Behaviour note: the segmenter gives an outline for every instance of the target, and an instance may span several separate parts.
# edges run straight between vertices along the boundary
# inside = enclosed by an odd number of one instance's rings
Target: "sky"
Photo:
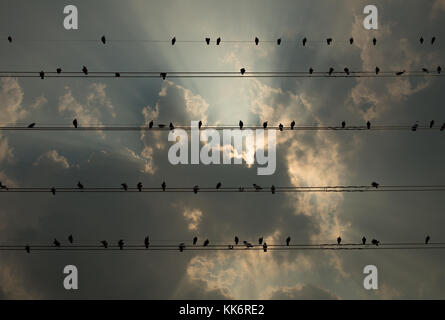
[[[198,0],[168,1],[70,1],[79,9],[79,29],[67,31],[63,27],[65,2],[4,0],[0,4],[0,70],[80,71],[83,65],[94,71],[237,71],[243,67],[251,71],[328,70],[331,66],[340,71],[346,66],[353,70],[408,70],[443,67],[445,0],[372,1],[379,11],[378,30],[363,29],[365,1],[282,1],[202,1]],[[268,243],[283,243],[288,235],[294,243],[334,242],[339,235],[346,242],[360,242],[362,236],[386,242],[423,242],[427,233],[434,242],[445,242],[443,232],[445,204],[442,193],[364,193],[342,194],[253,193],[197,194],[190,193],[114,194],[75,193],[58,195],[1,193],[0,198],[0,244],[52,243],[54,237],[65,243],[70,233],[78,244],[98,243],[105,239],[114,244],[121,238],[128,244],[141,244],[148,234],[152,242],[170,244],[189,243],[194,236],[216,243],[232,243],[234,235],[254,243],[262,235]],[[137,252],[124,250],[117,252],[0,252],[0,299],[445,299],[445,253],[439,250],[399,251],[372,250],[356,251],[275,251]],[[240,119],[250,125],[289,123],[294,119],[298,125],[338,125],[342,122],[363,126],[368,120],[377,125],[445,122],[442,79],[438,77],[400,78],[190,78],[151,79],[49,78],[0,78],[0,123],[4,125],[47,124],[70,125],[74,117],[82,124],[120,124],[145,125],[150,121],[188,125],[193,120],[202,120],[205,124],[236,125]],[[167,156],[170,145],[167,132],[0,132],[0,182],[9,186],[73,186],[80,180],[86,186],[119,186],[123,181],[134,187],[140,180],[146,186],[160,186],[163,181],[172,186],[214,186],[220,180],[224,186],[249,186],[255,183],[263,186],[368,185],[374,180],[383,185],[434,185],[443,182],[444,135],[439,130],[427,131],[319,131],[277,132],[277,166],[274,175],[259,176],[254,165],[171,165]],[[109,39],[153,40],[223,38],[221,46],[198,43],[145,43],[140,41],[99,43],[102,34]],[[379,269],[379,290],[363,289],[363,268],[371,263]],[[79,269],[79,290],[63,289],[63,267],[70,264]],[[227,40],[252,40],[252,43],[223,43]],[[305,49],[298,43],[304,36],[310,40]],[[282,45],[261,41],[282,38]],[[335,41],[329,48],[323,40],[330,36]],[[260,46],[253,45],[253,37],[260,37]],[[432,47],[428,42],[433,35],[438,39]],[[370,45],[373,36],[378,39],[377,47]],[[10,34],[15,40],[10,44],[6,39]],[[347,42],[351,35],[355,40],[352,46]],[[428,41],[420,46],[420,35]],[[47,39],[71,41],[28,41]]]

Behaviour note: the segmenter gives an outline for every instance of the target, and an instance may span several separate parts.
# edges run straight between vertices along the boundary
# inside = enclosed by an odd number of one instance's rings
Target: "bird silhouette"
[[[259,244],[261,245],[263,242],[263,237],[260,237],[258,240]]]
[[[152,128],[154,123],[153,124],[153,120],[152,119],[149,123],[149,128],[151,129]]]
[[[280,45],[281,43],[281,38],[277,39],[277,45]]]
[[[248,248],[252,248],[254,246],[252,244],[246,241],[243,241],[244,245]]]
[[[219,36],[216,41],[216,44],[219,45],[220,45],[221,39]]]
[[[167,73],[163,72],[161,73],[160,74],[160,75],[164,81],[166,79]]]
[[[119,249],[122,250],[123,250],[124,244],[124,240],[122,239],[121,238],[118,242]]]
[[[78,123],[77,119],[74,119],[73,122],[72,121],[74,127],[77,128],[78,128]]]
[[[116,72],[115,75],[115,77],[120,77],[120,73],[118,72]]]
[[[434,124],[436,123],[434,122],[436,121],[432,120],[430,122],[429,128],[433,128]]]
[[[196,184],[193,188],[193,192],[196,194],[197,194],[199,190],[199,186],[197,185]]]
[[[352,37],[349,39],[349,43],[352,45],[354,41],[354,39]]]
[[[218,182],[216,186],[217,191],[219,189],[220,189],[222,184],[220,183],[222,182]]]
[[[54,187],[51,188],[51,192],[54,196],[56,193],[56,188]]]
[[[205,40],[208,46],[210,43],[210,38],[205,38]]]
[[[10,36],[8,36],[8,39],[9,43],[12,43],[12,37]]]
[[[263,123],[263,129],[266,129],[268,124],[268,122],[266,121],[264,122]]]
[[[206,239],[203,244],[204,247],[209,245],[209,241],[210,240]]]
[[[56,70],[57,74],[61,74],[62,70],[61,68],[57,68]]]
[[[45,75],[44,71],[40,71],[39,74],[41,79],[43,80]]]
[[[327,38],[326,41],[327,41],[327,45],[331,45],[332,41],[333,41],[332,38]]]
[[[259,191],[262,190],[262,187],[256,184],[253,184],[253,186],[255,189],[255,191]]]
[[[54,239],[53,243],[55,247],[60,247],[61,245],[61,243],[56,239]]]
[[[179,251],[182,252],[183,252],[185,248],[185,244],[184,243],[180,243],[179,246]]]
[[[420,44],[423,44],[424,43],[424,39],[422,36],[419,40]]]
[[[374,46],[376,45],[377,41],[378,40],[374,37],[372,41]]]
[[[293,130],[295,125],[295,121],[292,121],[290,125],[291,129],[292,130]]]
[[[380,71],[379,67],[376,67],[375,70],[376,75],[378,75]]]
[[[368,130],[371,128],[371,122],[369,121],[367,121],[366,125]]]
[[[166,185],[165,181],[164,181],[161,186],[163,191],[167,190],[166,189]]]
[[[102,240],[104,241],[101,241],[101,245],[102,244],[104,248],[108,248],[108,242],[106,240]]]
[[[8,190],[8,187],[7,186],[2,184],[2,182],[0,182],[0,189],[4,189]]]
[[[146,249],[148,249],[149,245],[149,236],[146,236],[144,240],[144,244]]]
[[[362,239],[362,244],[365,245],[366,243],[366,239],[364,236]]]
[[[279,130],[282,131],[283,131],[283,124],[280,123],[279,126]]]
[[[243,121],[240,120],[239,123],[239,128],[242,129],[243,129]]]
[[[73,240],[73,236],[71,235],[69,235],[68,239],[69,243],[71,243],[72,245],[74,238]]]
[[[342,128],[345,128],[346,124],[345,120],[344,122],[343,120],[341,124]]]
[[[174,45],[176,41],[176,39],[174,36],[171,40],[171,44]]]
[[[433,45],[435,43],[436,37],[433,36],[431,40],[431,45]]]
[[[267,252],[267,246],[266,242],[264,242],[263,247],[263,251],[266,252]]]
[[[399,76],[403,75],[405,72],[405,70],[397,72],[396,71],[396,75]]]
[[[102,43],[105,44],[106,44],[106,37],[103,35],[101,38]]]
[[[271,188],[271,193],[274,194],[275,194],[275,191],[276,189],[274,185],[272,185]]]
[[[88,70],[86,66],[83,66],[82,71],[85,75],[88,75]]]
[[[289,246],[291,238],[289,235],[286,239],[286,246]]]
[[[341,244],[341,240],[342,240],[340,236],[337,238],[337,244],[340,245]]]
[[[379,187],[379,183],[375,182],[372,182],[371,185],[372,187],[377,188]]]
[[[138,191],[141,192],[142,190],[142,188],[143,186],[141,182],[138,182],[137,187]]]
[[[259,41],[258,37],[255,37],[255,45],[258,45]]]
[[[202,125],[202,121],[200,120],[198,124],[198,128],[201,129]]]
[[[430,236],[428,234],[425,239],[425,244],[428,244],[430,240]]]
[[[411,128],[412,131],[417,131],[418,127],[418,123],[415,123]]]
[[[34,128],[35,124],[36,123],[33,123],[29,124],[27,128]]]
[[[198,238],[196,235],[193,239],[193,245],[196,245]]]
[[[347,75],[350,75],[350,72],[348,68],[346,67],[345,66],[344,71]]]
[[[302,42],[303,46],[305,46],[307,42],[307,38],[305,38],[307,37],[303,38]]]
[[[442,70],[441,66],[438,66],[437,69],[437,73],[440,74]]]
[[[314,70],[311,66],[309,69],[309,74],[311,74],[312,75],[314,71]]]
[[[244,75],[246,70],[244,69],[246,68],[241,68],[240,71],[241,75]]]
[[[27,245],[25,247],[26,252],[29,253],[30,253],[30,247],[31,246]]]
[[[126,183],[122,183],[121,185],[125,192],[126,191],[128,190],[128,185]]]
[[[79,181],[77,185],[78,188],[82,190],[83,189],[84,189],[83,183],[82,185],[80,181]]]
[[[440,131],[444,131],[445,129],[445,123],[443,123],[440,129]]]
[[[238,236],[235,236],[234,240],[236,245],[238,245],[239,241],[239,240]]]
[[[422,71],[425,73],[429,73],[428,69],[426,68],[422,68]]]
[[[169,127],[170,130],[174,130],[174,126],[172,122],[170,122]]]
[[[331,75],[332,75],[332,74],[334,70],[335,69],[331,67],[329,70],[328,74]]]
[[[377,239],[372,239],[371,243],[374,245],[378,246],[380,242],[381,241],[375,240]]]

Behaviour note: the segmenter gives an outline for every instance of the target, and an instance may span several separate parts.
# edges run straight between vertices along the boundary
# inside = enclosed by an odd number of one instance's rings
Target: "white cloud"
[[[70,165],[66,157],[65,157],[61,155],[55,150],[51,150],[39,156],[37,160],[33,163],[34,166],[38,166],[42,164],[43,163],[49,163],[57,165],[65,169],[71,168],[70,167]]]

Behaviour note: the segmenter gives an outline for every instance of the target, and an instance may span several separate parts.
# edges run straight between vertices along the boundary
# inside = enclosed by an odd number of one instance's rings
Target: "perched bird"
[[[243,129],[243,120],[242,122],[240,119],[239,124],[240,129]]]
[[[56,193],[56,188],[54,187],[51,188],[51,192],[54,196]]]
[[[418,127],[418,123],[415,123],[411,128],[412,131],[417,131]]]
[[[368,130],[371,128],[371,124],[370,121],[367,121],[366,125]]]
[[[425,239],[425,244],[428,244],[430,239],[430,237],[428,234]]]
[[[258,240],[259,244],[261,245],[263,242],[263,237],[260,237]]]
[[[208,246],[209,245],[209,241],[210,240],[206,239],[203,244],[203,246]]]
[[[193,239],[193,245],[196,245],[198,238],[196,235]]]
[[[108,248],[108,242],[106,240],[102,240],[104,241],[101,241],[101,245],[102,244],[104,248]]]
[[[263,251],[266,252],[267,252],[267,246],[266,242],[264,242],[263,247]]]
[[[106,39],[104,35],[101,37],[101,40],[104,45],[105,43],[106,45]]]
[[[141,192],[142,190],[142,188],[143,186],[141,182],[138,182],[137,187],[138,191]]]
[[[255,191],[259,191],[262,190],[262,187],[256,184],[253,184],[253,186],[255,189]]]
[[[303,46],[305,46],[307,42],[307,38],[305,38],[307,37],[303,38],[302,42]]]
[[[295,121],[292,121],[290,125],[291,129],[292,130],[293,130],[295,125]]]
[[[276,189],[274,185],[272,185],[271,188],[271,193],[274,194],[275,194],[275,191]]]
[[[375,182],[372,182],[371,185],[372,187],[377,188],[379,187],[379,183]]]
[[[341,240],[342,240],[340,236],[337,238],[337,244],[340,245],[341,244]]]
[[[30,247],[31,246],[27,245],[25,247],[26,252],[29,253],[30,253]]]
[[[424,39],[422,36],[419,40],[420,44],[423,44],[424,43]]]
[[[88,75],[88,70],[86,66],[83,66],[82,71],[85,75]]]
[[[432,120],[431,119],[429,128],[433,128],[433,127],[435,123],[435,122],[436,121]]]
[[[333,41],[332,38],[327,38],[326,41],[327,41],[327,45],[330,45],[332,42]]]
[[[198,124],[198,128],[201,129],[202,125],[202,121],[200,120]]]
[[[366,243],[366,239],[364,236],[362,239],[362,244],[365,245]]]
[[[120,73],[118,72],[116,72],[115,75],[115,77],[120,77]]]
[[[342,128],[345,128],[346,124],[345,120],[344,122],[343,120],[341,124]]]
[[[422,71],[425,73],[429,73],[428,69],[424,68],[422,68]]]
[[[440,131],[444,131],[445,129],[445,123],[443,123],[440,129]]]
[[[286,246],[289,246],[291,238],[289,235],[286,239]]]
[[[193,192],[196,194],[197,194],[199,190],[199,186],[197,185],[196,184],[193,188]]]
[[[216,186],[216,188],[217,190],[221,188],[222,183],[220,182],[218,182]]]
[[[279,130],[282,131],[283,131],[283,126],[280,122],[279,126]]]
[[[33,123],[29,124],[27,128],[34,128],[35,124],[36,123]]]
[[[349,43],[352,45],[354,41],[354,39],[352,37],[349,39]]]
[[[381,241],[375,240],[377,239],[372,239],[371,243],[374,245],[378,246],[380,242]]]
[[[220,45],[221,39],[219,36],[216,41],[216,44],[219,45]]]
[[[376,75],[378,75],[380,71],[379,67],[376,67],[375,70]]]
[[[55,247],[60,247],[61,243],[56,239],[54,239],[53,243]]]
[[[348,75],[350,75],[349,69],[346,67],[344,68],[344,72]]]
[[[277,39],[277,45],[280,45],[281,43],[281,38]]]
[[[161,186],[163,191],[167,190],[166,189],[166,185],[165,181],[164,181]]]
[[[205,38],[205,40],[208,46],[210,43],[210,38]]]
[[[176,41],[176,39],[174,36],[171,40],[171,44],[174,45]]]
[[[376,45],[377,41],[378,40],[374,37],[372,41],[374,46]]]
[[[69,235],[68,239],[69,243],[71,243],[72,245],[73,241],[73,236],[71,235]]]
[[[309,74],[313,74],[314,71],[312,67],[310,67],[309,70]]]
[[[44,71],[40,71],[39,74],[41,79],[44,79],[45,74]]]
[[[121,185],[125,192],[126,191],[128,190],[128,185],[126,183],[122,183]]]
[[[241,68],[240,71],[241,75],[244,75],[246,70],[244,69],[246,68]]]
[[[169,127],[170,130],[174,130],[174,126],[172,122],[170,122]]]
[[[82,185],[80,181],[79,181],[77,185],[78,188],[80,189],[84,189],[83,183]]]
[[[144,244],[146,249],[148,249],[149,245],[149,236],[146,236],[144,240]]]
[[[255,45],[258,45],[259,41],[258,37],[255,37]]]
[[[57,68],[56,70],[57,74],[61,74],[62,70],[61,68]]]
[[[239,241],[239,239],[236,235],[234,239],[236,245],[238,245]]]
[[[328,74],[331,75],[332,75],[332,74],[334,70],[335,69],[331,67],[329,70]]]
[[[437,73],[440,74],[442,69],[441,66],[438,66],[437,69]]]
[[[73,122],[72,121],[74,127],[77,128],[78,128],[78,123],[77,119],[74,119]]]
[[[8,189],[7,186],[2,184],[2,182],[0,182],[0,189],[6,189],[7,190]]]
[[[149,128],[151,129],[153,126],[153,121],[152,119],[149,123]]]
[[[179,246],[179,251],[182,252],[183,252],[185,248],[185,244],[184,243],[180,243]]]
[[[118,245],[121,251],[122,250],[123,250],[124,243],[123,239],[121,239],[118,241]]]
[[[244,245],[248,248],[250,248],[254,246],[250,243],[246,241],[243,241]]]
[[[436,39],[437,38],[433,36],[431,40],[431,45],[433,45]]]
[[[8,39],[9,43],[12,43],[12,37],[10,36],[8,36]]]
[[[166,79],[167,73],[163,72],[161,73],[160,74],[160,75],[164,81]]]
[[[399,76],[403,75],[405,72],[405,70],[397,72],[396,71],[396,75]]]
[[[267,128],[267,124],[268,124],[266,120],[263,124],[263,128],[266,129]]]

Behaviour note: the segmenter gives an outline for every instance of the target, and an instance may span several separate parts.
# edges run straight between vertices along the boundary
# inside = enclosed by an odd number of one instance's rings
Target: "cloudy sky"
[[[39,1],[3,0],[0,4],[0,70],[80,70],[84,64],[91,70],[237,71],[242,67],[252,71],[327,70],[332,66],[337,69],[373,70],[377,64],[382,70],[433,68],[443,64],[445,1],[372,1],[379,9],[379,30],[370,32],[363,27],[365,1],[347,0],[329,1],[191,1],[70,1],[79,9],[79,30],[66,32],[63,27],[63,1]],[[55,237],[64,242],[70,233],[79,244],[124,239],[129,244],[140,244],[147,234],[157,243],[189,242],[196,235],[213,243],[229,243],[235,235],[254,243],[262,235],[268,243],[282,243],[289,234],[293,243],[334,242],[339,235],[347,242],[359,242],[363,235],[385,242],[422,242],[428,233],[434,242],[445,242],[443,233],[445,202],[441,193],[285,194],[136,194],[18,194],[8,193],[0,196],[0,244],[52,243]],[[361,252],[264,252],[260,251],[154,252],[9,252],[0,252],[0,299],[66,298],[211,299],[352,299],[445,298],[444,252],[434,250],[416,251],[390,251],[368,250]],[[0,79],[0,124],[20,125],[29,123],[70,125],[74,117],[82,124],[123,124],[144,125],[150,121],[185,124],[198,119],[207,124],[237,124],[240,119],[250,125],[287,123],[338,125],[341,121],[362,126],[368,119],[374,124],[428,124],[431,119],[441,124],[445,119],[442,78],[378,78],[166,79],[30,79],[12,77]],[[75,186],[79,180],[87,186],[118,186],[124,181],[130,185],[159,186],[165,180],[169,186],[214,186],[220,180],[225,187],[256,184],[267,186],[368,185],[374,180],[386,185],[443,184],[444,135],[436,131],[278,132],[276,174],[258,177],[255,166],[173,166],[168,161],[168,133],[144,134],[140,132],[0,132],[0,181],[10,186]],[[207,37],[231,40],[284,39],[281,47],[271,43],[223,43],[219,47],[202,43],[177,43],[110,42],[105,45],[92,41],[34,42],[29,40],[55,39],[72,40],[98,39],[105,34],[109,39],[200,40]],[[79,291],[66,291],[63,287],[63,268],[70,263],[79,268]],[[371,291],[363,289],[363,268],[370,263],[379,269],[379,290]],[[418,43],[419,36],[438,38],[434,46]],[[311,40],[306,48],[292,41],[306,36]],[[328,48],[322,40],[332,36],[334,44]],[[369,45],[373,36],[379,40],[376,47]],[[11,34],[16,41],[9,45],[6,39]],[[356,40],[352,46],[346,42],[352,35]]]

